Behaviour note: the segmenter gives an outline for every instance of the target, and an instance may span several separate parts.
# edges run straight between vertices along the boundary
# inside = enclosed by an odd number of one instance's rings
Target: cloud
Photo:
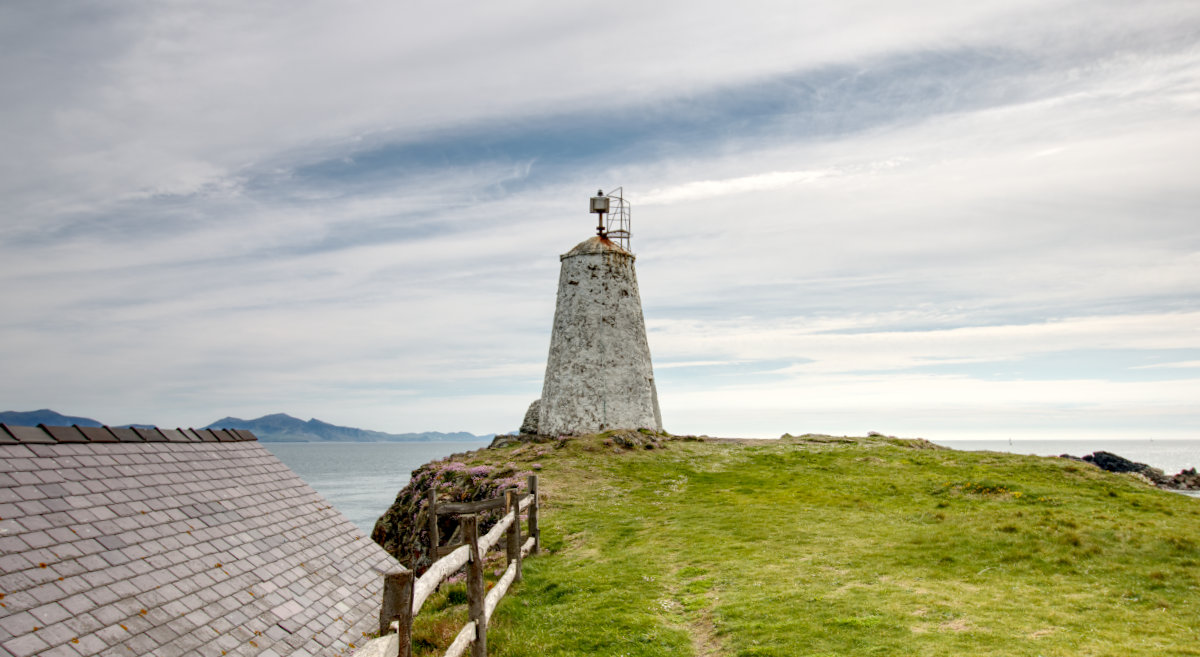
[[[1164,363],[1160,363],[1136,366],[1135,369],[1193,369],[1200,368],[1200,360],[1193,360],[1191,361],[1183,361]]]
[[[473,4],[291,3],[0,7],[0,77],[13,92],[0,99],[0,304],[0,352],[13,383],[0,392],[15,408],[52,406],[113,421],[210,422],[216,415],[279,411],[393,431],[429,428],[493,431],[514,425],[541,383],[559,255],[591,231],[584,200],[596,187],[623,184],[634,205],[633,243],[669,427],[754,420],[755,432],[803,430],[801,409],[834,426],[849,413],[878,407],[879,427],[914,403],[913,426],[940,424],[937,405],[915,403],[955,392],[975,395],[974,416],[1020,425],[1020,417],[1087,423],[1086,413],[1044,416],[1057,399],[1069,407],[1088,391],[1141,418],[1162,380],[1114,380],[1056,355],[1091,348],[1115,370],[1188,377],[1163,362],[1193,362],[1200,236],[1194,227],[1199,55],[1193,36],[1200,18],[1192,3],[948,2],[898,9],[865,2],[829,6],[774,2],[742,4]],[[1056,386],[989,378],[984,368],[997,362],[1051,370]],[[1186,427],[1191,417],[1177,409],[1163,415]],[[908,391],[889,402],[888,385]]]
[[[770,190],[813,181],[833,174],[829,171],[774,171],[765,173],[724,180],[712,180],[691,182],[665,189],[653,189],[640,199],[643,204],[648,205],[667,204],[680,201],[698,201],[715,197],[750,192]]]

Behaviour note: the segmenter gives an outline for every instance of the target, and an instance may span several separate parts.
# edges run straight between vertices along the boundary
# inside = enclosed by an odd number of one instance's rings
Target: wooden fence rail
[[[414,582],[412,570],[385,576],[380,621],[380,637],[368,643],[355,657],[411,657],[411,633],[413,620],[431,594],[448,578],[466,566],[469,620],[447,650],[446,657],[462,657],[470,647],[472,657],[487,657],[487,627],[494,610],[513,582],[522,580],[522,559],[540,548],[537,475],[530,475],[527,480],[528,493],[519,496],[516,490],[506,490],[503,497],[469,503],[438,503],[435,491],[431,489],[429,501],[431,556],[440,557]],[[486,591],[483,575],[484,560],[488,551],[499,543],[502,537],[506,539],[504,547],[507,560],[506,570],[490,591]],[[440,547],[436,519],[442,514],[459,514],[462,544]],[[507,509],[505,515],[482,538],[478,534],[478,512],[499,508]],[[522,542],[521,514],[526,513],[528,538]]]

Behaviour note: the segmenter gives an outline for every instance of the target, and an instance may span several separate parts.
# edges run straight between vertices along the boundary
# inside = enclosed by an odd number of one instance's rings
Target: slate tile
[[[165,625],[160,625],[147,630],[146,634],[159,646],[165,645],[176,639],[179,635],[175,630]]]
[[[72,497],[64,500],[74,508],[81,508],[91,506],[88,500],[83,497],[91,493],[83,481],[66,481],[61,484]]]
[[[67,644],[60,644],[46,651],[39,653],[39,657],[79,657],[79,653]]]
[[[173,583],[166,583],[168,584],[161,585],[158,591],[164,595],[169,600],[178,600],[183,594]]]
[[[139,614],[134,614],[121,621],[120,625],[130,633],[136,635],[144,632],[148,630],[152,627],[151,623]]]
[[[0,503],[18,503],[24,499],[17,492],[15,486],[8,486],[6,487],[0,487]]]
[[[194,596],[185,596],[180,599],[180,601],[189,612],[190,612],[205,605],[204,601],[193,595]]]
[[[32,485],[26,485],[24,486],[19,486],[9,489],[19,496],[19,500],[16,505],[23,511],[23,516],[19,519],[25,527],[30,527],[24,523],[30,520],[29,516],[35,516],[50,513],[50,509],[39,501],[42,496],[37,487]]]
[[[52,523],[45,517],[51,513],[47,510],[35,515],[27,515],[12,521],[21,526],[25,532],[36,532],[45,531],[53,528]],[[39,501],[32,504],[37,504],[42,506]]]
[[[96,619],[105,626],[110,626],[115,625],[124,619],[128,615],[114,605],[105,605],[97,607],[90,612]]]
[[[95,656],[96,657],[128,657],[132,654],[128,648],[122,644],[110,645],[110,646]]]
[[[195,595],[201,599],[204,603],[212,603],[224,597],[212,587],[199,590]]]
[[[130,597],[136,595],[140,590],[128,580],[122,580],[120,581],[116,581],[109,585],[115,594],[121,598]]]
[[[129,637],[129,632],[121,627],[119,624],[114,624],[98,629],[95,633],[106,645],[111,646],[119,645]]]
[[[75,544],[58,541],[54,541],[48,548],[51,553],[54,554],[59,561],[72,561],[78,557],[84,556],[84,552]],[[63,574],[61,570],[59,574]]]
[[[134,576],[134,572],[126,563],[121,565],[113,566],[108,568],[107,571],[113,579],[115,581],[127,580]]]
[[[39,605],[55,602],[62,599],[67,595],[61,587],[59,582],[52,581],[29,589],[25,592],[35,599]]]
[[[8,531],[14,531],[19,526],[14,523],[11,525],[14,529],[9,529],[0,524],[0,532],[4,533],[0,535],[0,554],[11,555],[28,550],[30,547],[24,542],[20,536],[16,534],[6,535]]]
[[[121,540],[115,536],[121,533],[123,529],[110,519],[95,520],[91,524],[104,535]],[[103,507],[95,507],[94,511],[98,512]],[[122,540],[117,547],[122,547],[124,544]]]
[[[120,598],[107,586],[99,586],[84,593],[85,597],[86,596],[96,604],[99,609],[114,602]]]
[[[20,636],[34,631],[33,628],[45,625],[37,620],[32,614],[27,611],[22,611],[14,613],[10,610],[8,614],[0,618],[0,627],[6,633],[11,636]]]
[[[42,497],[49,498],[57,498],[65,496],[67,492],[66,488],[61,483],[41,483],[36,486]],[[43,479],[47,476],[45,474],[39,473]],[[61,481],[62,477],[58,475],[57,480]]]
[[[67,477],[63,473],[69,471],[73,468],[64,462],[71,460],[69,457],[59,457],[54,459],[54,464],[52,469],[46,469],[35,471],[34,474],[38,479],[40,484],[45,485],[57,484],[66,481]],[[52,497],[55,495],[48,495]]]
[[[130,561],[130,557],[124,553],[120,548],[109,549],[97,555],[111,566],[119,566]],[[101,536],[97,538],[103,545],[106,539],[110,539],[114,537]]]
[[[13,657],[29,657],[38,653],[48,648],[48,644],[38,637],[35,633],[31,633],[11,639],[3,644],[3,648]]]
[[[58,545],[66,544],[78,540],[77,534],[67,527],[72,521],[68,515],[56,513],[49,517],[56,526],[46,530]]]
[[[37,619],[39,626],[48,626],[63,620],[72,615],[61,605],[56,602],[47,604],[28,610],[30,614]]]
[[[96,655],[108,647],[100,637],[93,633],[90,633],[83,636],[78,636],[78,643],[72,642],[72,646],[78,651],[80,655]]]
[[[64,621],[76,634],[81,636],[95,631],[105,625],[99,622],[89,611],[83,613],[75,614]]]
[[[59,622],[39,629],[38,636],[52,646],[70,642],[76,635],[74,631],[64,622]]]
[[[240,643],[238,639],[229,634],[222,634],[215,639],[214,644],[224,651],[230,651],[235,649]]]
[[[111,565],[95,554],[84,554],[86,555],[75,560],[84,567],[89,572],[95,572],[107,569]],[[88,542],[84,541],[80,545],[81,550],[87,551],[83,544]],[[98,543],[96,543],[96,550],[101,549]]]
[[[123,565],[131,570],[130,571],[136,575],[140,575],[148,573],[155,569],[144,559],[134,559]]]
[[[96,608],[95,603],[86,596],[81,593],[76,593],[58,602],[73,616],[78,615]]]
[[[77,508],[66,512],[74,521],[76,523],[80,525],[88,525],[98,519],[92,510],[84,508]]]
[[[171,642],[170,647],[176,650],[183,651],[193,651],[205,645],[206,641],[204,634],[203,627],[196,630],[182,635]],[[215,651],[208,651],[197,654],[208,655],[220,655],[219,649]]]
[[[36,485],[42,482],[35,471],[18,471],[12,473],[11,477],[15,482],[14,486],[31,485],[37,486]]]
[[[27,532],[20,537],[30,548],[45,548],[56,543],[46,530],[35,531]]]
[[[57,562],[58,560],[53,553],[45,549],[31,549],[19,554],[27,562],[30,569],[29,576],[36,581],[45,576],[43,573],[39,573],[34,569],[41,569],[50,575],[50,580],[57,577],[49,567]]]
[[[92,589],[87,593],[94,599],[98,592],[106,586],[114,581],[114,578],[107,567],[90,571],[85,573],[80,576],[91,585]],[[106,601],[99,604],[106,604],[110,600],[105,594]],[[110,599],[117,599],[113,597]]]
[[[102,480],[96,479],[89,480],[78,482],[89,494],[99,494],[104,492],[113,487],[114,483],[111,479],[105,479]]]

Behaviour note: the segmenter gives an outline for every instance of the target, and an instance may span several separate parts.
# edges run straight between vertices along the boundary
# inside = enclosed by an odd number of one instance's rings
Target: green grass
[[[569,441],[558,450],[546,445],[480,451],[474,462],[541,463],[543,554],[526,562],[524,582],[514,587],[499,608],[489,631],[489,653],[498,657],[576,655],[642,656],[671,655],[1006,655],[1200,655],[1200,500],[1156,490],[1136,480],[1066,460],[930,449],[892,439],[798,439],[751,445],[670,441],[664,450],[620,450],[595,437]],[[465,620],[465,605],[452,603],[452,592],[430,600],[415,629],[432,637],[419,643],[417,655],[438,654]]]

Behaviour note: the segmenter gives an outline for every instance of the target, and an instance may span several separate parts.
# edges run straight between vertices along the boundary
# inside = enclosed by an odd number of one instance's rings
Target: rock
[[[617,430],[605,433],[605,444],[627,449],[641,448],[650,450],[663,447],[659,439],[659,435],[648,430]]]
[[[1120,456],[1106,451],[1097,451],[1092,454],[1084,456],[1082,460],[1089,462],[1106,471],[1119,473],[1130,472],[1140,472],[1150,466],[1132,461]]]
[[[528,408],[523,420],[518,433],[525,435],[535,435],[539,433],[539,428],[540,398],[531,403]]]
[[[496,435],[493,440],[489,445],[489,449],[494,448],[506,447],[515,444],[526,442],[525,437],[511,434],[503,434],[501,435]]]
[[[1182,471],[1170,478],[1174,488],[1184,490],[1200,490],[1200,476],[1195,468],[1191,468]]]
[[[1150,465],[1136,462],[1109,452],[1094,452],[1079,460],[1086,463],[1090,463],[1100,469],[1112,472],[1133,472],[1144,477],[1156,486],[1167,488],[1182,488],[1175,482],[1174,477],[1167,477],[1163,471]],[[1063,453],[1063,458],[1076,458]]]

